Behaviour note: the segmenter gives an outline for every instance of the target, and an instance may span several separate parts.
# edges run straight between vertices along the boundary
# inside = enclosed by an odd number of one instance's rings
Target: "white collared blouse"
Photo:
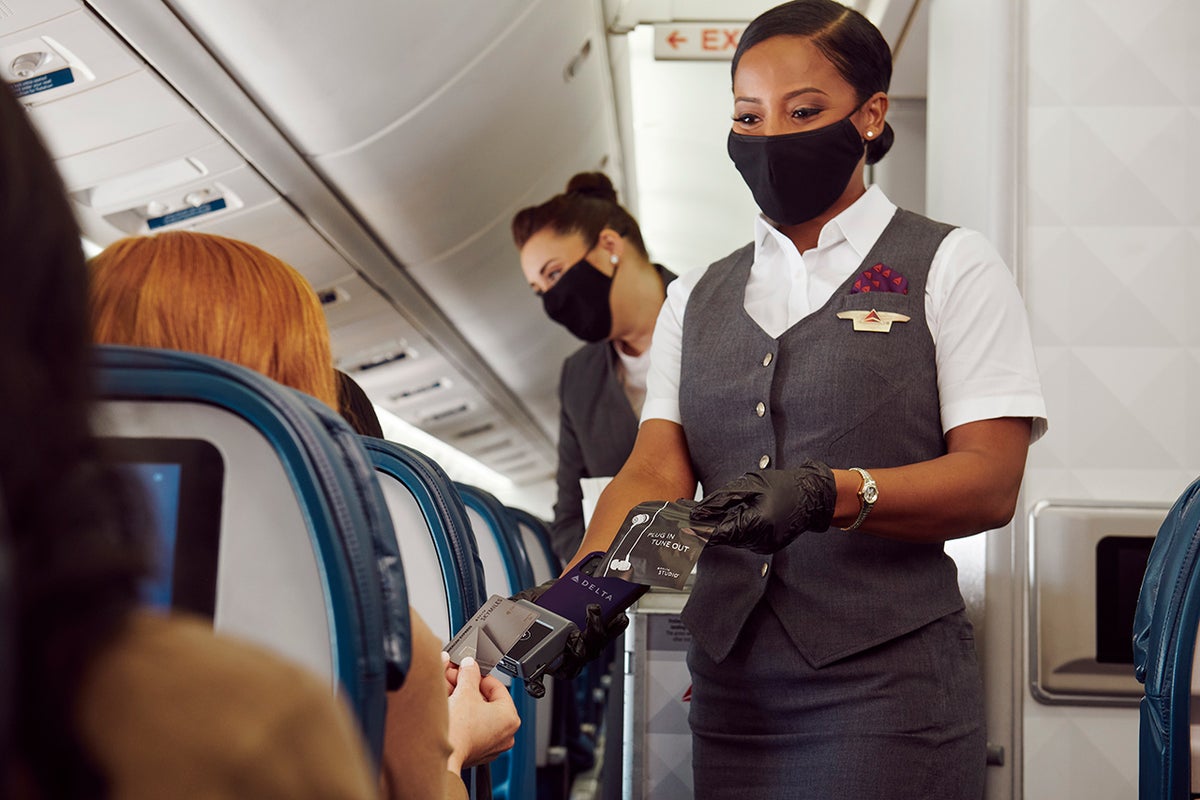
[[[937,249],[926,284],[926,317],[935,346],[943,432],[969,422],[1002,417],[1032,417],[1034,441],[1046,431],[1046,413],[1025,308],[1012,274],[983,234],[961,227],[951,232]],[[755,221],[755,256],[742,302],[747,313],[769,336],[776,337],[827,302],[848,277],[856,271],[893,216],[896,206],[874,185],[853,204],[823,226],[816,247],[802,253],[760,214]],[[690,293],[707,269],[687,271],[670,285],[654,331],[646,399],[640,418],[680,422],[679,401],[682,325]]]

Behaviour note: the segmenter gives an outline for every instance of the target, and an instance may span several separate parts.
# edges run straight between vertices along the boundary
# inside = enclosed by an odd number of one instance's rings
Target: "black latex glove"
[[[606,624],[601,617],[601,608],[597,603],[586,606],[586,624],[583,629],[572,632],[566,640],[562,659],[550,674],[567,679],[575,678],[587,664],[599,657],[608,644],[621,635],[630,622],[623,611]],[[552,579],[538,585],[514,594],[511,599],[516,600],[524,599],[535,603],[542,594],[556,583],[558,579]],[[580,572],[593,576],[603,562],[603,555],[591,557],[580,564]]]
[[[792,470],[761,470],[747,473],[704,497],[690,512],[692,523],[714,527],[707,545],[726,545],[748,549],[759,554],[772,554],[785,547],[805,531],[826,531],[830,526],[836,503],[836,483],[831,469],[823,462],[807,461]]]

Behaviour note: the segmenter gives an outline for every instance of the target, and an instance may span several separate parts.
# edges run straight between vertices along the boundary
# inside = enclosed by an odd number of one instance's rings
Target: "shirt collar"
[[[897,209],[878,186],[873,184],[854,203],[824,225],[818,237],[817,249],[824,249],[845,241],[854,249],[860,259],[865,257],[891,220]],[[755,240],[756,255],[772,245],[780,247],[791,247],[791,241],[760,213],[755,220]]]

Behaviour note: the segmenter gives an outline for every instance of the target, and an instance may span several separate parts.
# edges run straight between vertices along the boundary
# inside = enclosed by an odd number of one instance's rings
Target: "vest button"
[[[758,464],[760,469],[766,469],[770,463],[770,457],[767,455],[763,455],[759,460]]]
[[[762,364],[764,367],[769,366],[773,359],[773,354],[769,352],[763,357]]]
[[[769,564],[766,562],[764,562],[761,567],[761,576],[765,578],[767,576],[769,569]]]
[[[758,417],[764,417],[766,409],[764,402],[758,402],[755,408],[755,412]]]

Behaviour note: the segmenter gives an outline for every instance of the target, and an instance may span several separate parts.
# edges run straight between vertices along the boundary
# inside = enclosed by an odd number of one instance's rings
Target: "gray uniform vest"
[[[944,455],[934,346],[925,315],[926,279],[934,254],[951,227],[899,209],[862,264],[825,305],[773,339],[744,311],[743,298],[753,259],[752,243],[711,266],[692,291],[683,320],[679,410],[694,470],[706,490],[715,489],[747,471],[763,467],[785,469],[809,458],[825,461],[833,468],[900,466]],[[832,528],[824,533],[807,532],[772,557],[723,546],[706,549],[700,559],[698,579],[682,616],[698,645],[716,662],[726,658],[752,609],[765,598],[805,660],[817,667],[902,635],[963,607],[954,564],[940,544],[913,544]],[[908,278],[908,293],[850,292],[858,274],[881,262]],[[852,320],[837,318],[838,311],[872,309],[906,314],[911,321],[893,323],[890,332],[855,331]]]

